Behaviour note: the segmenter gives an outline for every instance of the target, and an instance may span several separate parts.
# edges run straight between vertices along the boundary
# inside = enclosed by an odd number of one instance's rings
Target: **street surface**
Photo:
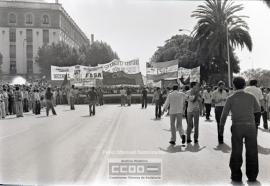
[[[146,110],[139,105],[133,105],[129,107],[121,107],[117,105],[106,105],[97,108],[95,117],[89,117],[88,105],[76,106],[76,111],[70,111],[69,106],[57,106],[56,111],[58,115],[46,117],[44,110],[39,117],[29,113],[18,119],[13,116],[0,121],[0,183],[13,184],[36,184],[40,185],[55,184],[83,185],[92,183],[99,184],[137,184],[208,185],[231,185],[229,164],[230,150],[230,118],[228,118],[225,131],[225,144],[217,147],[217,131],[215,122],[206,122],[204,117],[200,117],[200,126],[199,145],[190,145],[182,147],[179,135],[175,147],[169,147],[170,134],[169,117],[164,116],[161,120],[155,120],[154,113],[154,106],[150,105]],[[108,162],[109,158],[154,159],[160,159],[162,163],[162,178],[157,180],[119,179],[110,179],[108,173]],[[262,185],[270,184],[270,132],[259,129],[259,161],[260,171],[258,179]],[[245,166],[243,163],[243,181],[246,185]],[[186,121],[183,119],[184,129],[186,129]],[[214,116],[212,111],[212,120]]]

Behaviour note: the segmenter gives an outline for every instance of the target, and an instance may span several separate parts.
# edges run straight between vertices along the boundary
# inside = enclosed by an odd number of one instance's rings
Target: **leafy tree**
[[[45,76],[50,77],[51,70],[51,65],[58,66],[71,66],[79,64],[79,54],[77,50],[62,42],[61,42],[57,44],[48,45],[44,45],[43,47],[39,49],[37,59],[36,57],[36,62],[39,64],[42,76],[43,75],[47,75]]]
[[[96,66],[99,64],[103,64],[111,62],[114,59],[119,59],[117,53],[112,50],[111,45],[110,47],[107,43],[100,41],[96,41],[90,45],[81,47],[80,49],[81,63],[87,66]]]
[[[234,52],[234,48],[238,46],[242,47],[247,47],[250,52],[252,49],[252,42],[251,37],[248,32],[249,28],[247,24],[244,20],[245,16],[239,16],[235,14],[244,9],[242,5],[237,5],[231,0],[205,0],[204,5],[199,5],[197,9],[193,12],[192,16],[199,20],[198,21],[194,29],[194,37],[193,44],[197,47],[198,57],[202,66],[201,70],[201,74],[205,74],[208,69],[210,69],[217,67],[217,69],[213,71],[223,75],[224,80],[227,80],[226,74],[227,68],[227,34],[228,32],[229,44],[229,49],[230,57],[232,64],[231,71],[235,72],[239,72],[239,66],[236,66],[239,62]]]
[[[260,68],[256,68],[258,69],[250,69],[245,71],[240,74],[244,77],[245,77],[246,80],[249,81],[253,79],[259,80],[258,81],[260,86],[266,87],[270,87],[270,71],[268,70],[264,70]]]
[[[195,49],[191,44],[192,39],[190,36],[184,35],[175,35],[165,42],[165,45],[163,46],[158,47],[158,49],[154,54],[151,59],[152,62],[162,62],[179,59],[179,66],[187,68],[193,68],[199,66]]]

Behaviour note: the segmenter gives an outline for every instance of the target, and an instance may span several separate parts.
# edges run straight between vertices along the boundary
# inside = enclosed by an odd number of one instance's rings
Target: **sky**
[[[163,0],[59,0],[65,9],[89,38],[93,33],[96,40],[101,40],[106,42],[111,46],[113,50],[117,52],[121,60],[130,60],[135,58],[139,58],[143,75],[145,72],[145,62],[148,62],[158,47],[164,45],[164,42],[173,35],[180,34],[179,29],[187,29],[182,34],[189,34],[189,30],[193,30],[196,23],[196,19],[191,17],[192,12],[196,9],[198,5],[203,4],[203,1]],[[267,45],[270,41],[270,9],[261,0],[253,1],[243,1],[237,0],[236,4],[243,4],[245,9],[239,14],[249,16],[246,20],[250,28],[250,32],[253,42],[253,51],[250,52],[245,49],[237,49],[237,55],[240,60],[241,71],[253,68],[261,68],[270,70],[270,50]],[[53,0],[48,1],[53,2]]]

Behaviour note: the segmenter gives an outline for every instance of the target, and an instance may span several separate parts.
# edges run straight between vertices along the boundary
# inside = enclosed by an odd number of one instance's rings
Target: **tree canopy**
[[[192,47],[191,43],[192,39],[190,36],[184,35],[175,35],[166,41],[164,46],[160,46],[154,54],[151,59],[152,62],[163,62],[173,60],[179,60],[179,66],[187,68],[192,68],[197,67],[199,66],[197,58],[197,54],[194,47]]]
[[[95,41],[95,42],[88,46],[84,46],[80,49],[80,53],[82,57],[82,64],[86,65],[87,66],[96,66],[99,64],[103,64],[111,62],[114,59],[119,59],[118,54],[112,50],[111,46],[110,46],[105,42],[99,41]]]
[[[62,42],[56,44],[49,45],[45,45],[38,50],[38,54],[36,60],[36,61],[39,65],[42,74],[47,76],[51,75],[50,74],[51,65],[58,66],[71,66],[79,64],[79,54],[77,50]]]
[[[193,43],[197,48],[198,55],[198,59],[202,65],[201,66],[201,75],[205,77],[202,78],[208,82],[209,78],[208,76],[209,70],[213,73],[218,74],[220,78],[226,81],[229,79],[227,79],[228,63],[227,65],[228,58],[227,53],[229,52],[230,59],[231,63],[231,72],[238,73],[240,69],[239,65],[239,61],[234,51],[235,47],[247,47],[250,52],[252,49],[252,41],[251,37],[249,33],[249,28],[247,24],[244,20],[247,16],[236,15],[245,8],[241,4],[237,4],[232,0],[205,0],[205,2],[203,5],[199,5],[197,9],[192,13],[192,17],[197,18],[197,23],[195,27],[193,32],[194,36]],[[227,49],[227,35],[228,37],[229,46]]]
[[[248,81],[255,79],[258,80],[260,86],[266,87],[270,87],[270,71],[268,70],[264,70],[260,68],[256,68],[258,69],[250,69],[243,72],[240,74]]]
[[[92,66],[96,66],[100,64],[108,63],[114,59],[119,59],[118,55],[111,48],[107,43],[97,41],[90,45],[82,46],[79,50],[72,48],[68,45],[62,42],[55,44],[49,45],[45,45],[39,49],[36,61],[39,65],[42,75],[47,75],[45,76],[50,77],[50,73],[51,73],[50,69],[51,65],[58,66],[70,66],[79,65]]]

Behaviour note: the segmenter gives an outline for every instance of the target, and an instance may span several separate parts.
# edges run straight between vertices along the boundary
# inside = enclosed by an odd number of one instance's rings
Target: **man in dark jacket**
[[[45,94],[46,104],[46,115],[49,116],[49,112],[51,108],[52,110],[53,115],[57,115],[56,114],[53,104],[53,92],[52,94],[51,89],[52,88],[48,87]]]
[[[250,182],[255,182],[259,171],[258,168],[258,156],[257,137],[256,126],[254,117],[254,113],[260,112],[260,107],[255,97],[248,93],[244,92],[245,85],[246,85],[245,81],[242,77],[238,77],[233,80],[234,86],[236,90],[234,94],[229,97],[226,102],[223,110],[220,122],[220,128],[224,127],[227,117],[230,111],[232,115],[232,124],[231,129],[232,135],[231,139],[232,149],[230,161],[231,177],[232,181],[238,182],[242,182],[242,176],[241,167],[243,162],[242,158],[243,144],[243,140],[245,141],[246,153],[246,174]]]
[[[87,95],[89,100],[89,110],[90,116],[93,115],[95,115],[95,107],[97,100],[97,92],[96,92],[94,87],[92,87],[90,91],[89,91]]]

